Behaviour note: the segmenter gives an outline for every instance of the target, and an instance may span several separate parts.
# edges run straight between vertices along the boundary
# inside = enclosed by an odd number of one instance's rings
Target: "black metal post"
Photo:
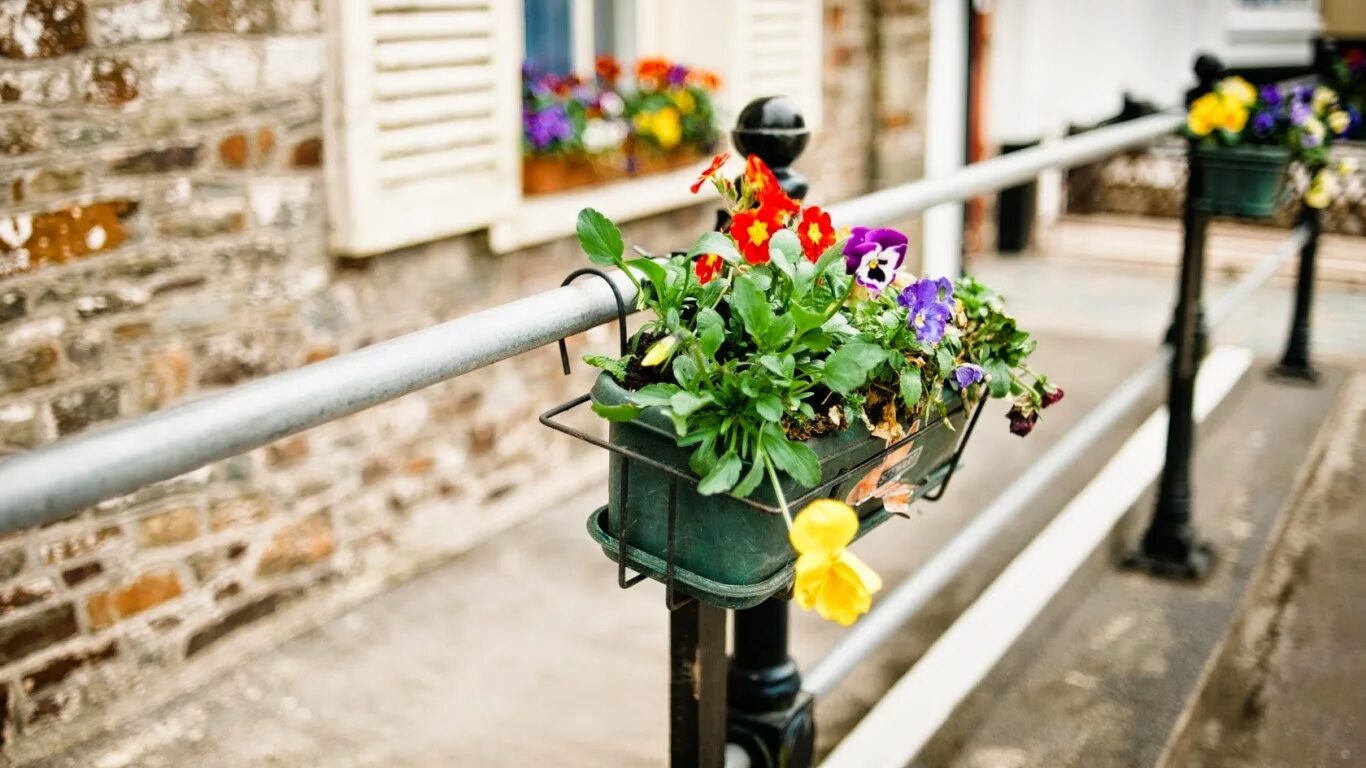
[[[788,602],[773,597],[758,606],[735,612],[732,656],[728,678],[729,708],[727,718],[730,741],[744,749],[755,768],[808,768],[814,759],[813,697],[801,691],[800,672],[788,652]],[[803,117],[791,102],[782,96],[757,99],[742,109],[732,136],[736,149],[743,155],[755,154],[771,168],[785,192],[798,200],[807,196],[808,181],[790,167],[805,147],[809,137]]]
[[[1210,213],[1201,206],[1205,170],[1197,159],[1194,141],[1188,147],[1188,176],[1183,215],[1183,251],[1176,306],[1167,341],[1174,346],[1168,397],[1169,423],[1165,459],[1155,513],[1138,550],[1126,564],[1159,576],[1189,580],[1203,577],[1213,559],[1210,547],[1198,539],[1192,521],[1191,462],[1195,439],[1194,402],[1196,377],[1208,344],[1202,305],[1206,236]],[[1208,90],[1223,74],[1223,67],[1214,57],[1202,56],[1195,64],[1200,85],[1188,95],[1188,101]]]
[[[1273,370],[1273,374],[1278,377],[1312,383],[1318,382],[1319,373],[1310,360],[1311,319],[1314,294],[1315,264],[1322,224],[1320,211],[1304,204],[1300,216],[1300,223],[1308,226],[1308,236],[1300,250],[1294,309],[1287,345],[1280,362]]]
[[[724,609],[708,605],[698,600],[689,600],[670,611],[670,765],[674,768],[723,768],[726,743],[726,668],[725,645],[726,613]]]

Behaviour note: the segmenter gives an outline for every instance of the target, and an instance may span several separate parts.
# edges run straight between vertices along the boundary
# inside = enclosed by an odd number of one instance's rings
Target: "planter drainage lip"
[[[771,575],[761,581],[745,584],[730,584],[707,578],[674,564],[670,580],[670,565],[666,559],[626,544],[625,566],[649,578],[672,586],[673,590],[717,607],[737,610],[751,608],[774,596],[787,596],[793,582],[795,557]],[[608,507],[604,506],[592,511],[587,520],[587,530],[609,559],[620,564],[618,537],[607,530]],[[884,507],[861,518],[857,540],[893,516]],[[917,498],[938,487],[954,469],[946,465],[935,470],[927,480]]]

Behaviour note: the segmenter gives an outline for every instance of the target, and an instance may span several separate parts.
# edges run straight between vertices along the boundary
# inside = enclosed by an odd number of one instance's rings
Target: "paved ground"
[[[634,766],[663,764],[666,751],[665,684],[666,621],[661,589],[651,583],[622,594],[613,585],[614,569],[587,539],[582,522],[599,497],[577,498],[477,550],[241,667],[196,693],[38,765],[50,768],[325,766],[329,768],[476,765]],[[978,273],[1003,288],[1024,322],[1043,331],[1040,366],[1068,389],[1068,399],[1026,443],[1006,434],[1003,406],[987,413],[954,490],[942,504],[926,506],[914,520],[889,524],[858,548],[892,583],[912,570],[1154,350],[1170,312],[1173,277],[1160,268],[1118,269],[1071,255],[1067,258],[1002,260],[981,264]],[[1085,459],[961,580],[817,707],[823,748],[850,726],[1105,459],[1124,436],[1117,433]],[[1325,290],[1320,301],[1318,347],[1326,357],[1359,354],[1366,348],[1366,295]],[[1217,341],[1247,340],[1265,353],[1278,350],[1284,335],[1287,299],[1283,288],[1263,292]],[[804,615],[795,622],[794,655],[808,665],[843,634],[841,629]]]
[[[1366,608],[1362,587],[1366,582],[1366,454],[1366,376],[1356,378],[1320,465],[1291,517],[1281,547],[1267,565],[1267,575],[1212,680],[1206,704],[1193,719],[1189,744],[1170,765],[1194,768],[1344,768],[1366,764]]]

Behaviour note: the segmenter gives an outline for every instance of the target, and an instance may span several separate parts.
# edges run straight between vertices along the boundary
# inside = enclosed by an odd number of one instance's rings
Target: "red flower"
[[[619,63],[613,56],[606,54],[601,54],[596,59],[595,66],[597,75],[603,82],[606,86],[613,86],[619,77],[621,72],[621,67]]]
[[[769,241],[773,234],[782,228],[770,209],[761,209],[755,211],[736,213],[732,220],[730,234],[737,244],[742,255],[748,263],[757,265],[770,262]]]
[[[752,194],[752,199],[757,202],[766,194],[773,190],[780,190],[776,177],[764,162],[754,154],[747,157],[744,175],[746,190]]]
[[[760,208],[772,211],[774,216],[779,223],[785,226],[800,209],[800,204],[789,196],[775,183],[767,188],[759,197],[758,202]]]
[[[721,85],[721,79],[717,74],[709,70],[704,70],[696,69],[689,72],[687,79],[688,84],[696,86],[709,91],[718,91]]]
[[[800,225],[797,230],[798,235],[805,257],[813,263],[817,262],[824,251],[834,244],[836,238],[829,215],[818,207],[813,206],[807,208],[802,212]]]
[[[670,66],[668,61],[661,57],[639,59],[636,65],[636,78],[640,87],[649,90],[657,90],[663,85],[667,78],[668,72]]]
[[[700,285],[705,285],[717,276],[724,266],[724,260],[720,255],[712,253],[700,255],[694,265],[694,269]]]
[[[693,194],[697,194],[705,181],[719,170],[730,157],[730,153],[723,153],[718,155],[714,156],[709,166],[704,170],[690,189]]]

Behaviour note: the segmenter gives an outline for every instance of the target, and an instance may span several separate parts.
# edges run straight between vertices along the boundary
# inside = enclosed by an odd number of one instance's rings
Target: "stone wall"
[[[482,232],[360,261],[336,261],[326,251],[320,130],[322,61],[319,0],[5,0],[0,3],[0,425],[0,454],[19,452],[555,286],[583,258],[569,239],[506,255],[492,255]],[[544,430],[534,415],[588,387],[590,371],[563,377],[555,350],[546,348],[85,511],[71,520],[0,538],[0,735],[11,758],[33,757],[153,704],[263,648],[602,480],[602,456]],[[874,184],[874,6],[870,0],[827,0],[824,132],[801,163],[813,179],[812,200],[830,202],[866,191]],[[676,246],[677,232],[704,229],[713,213],[699,206],[627,225],[626,239],[657,249]],[[603,327],[572,340],[572,354],[611,350],[613,332]]]

